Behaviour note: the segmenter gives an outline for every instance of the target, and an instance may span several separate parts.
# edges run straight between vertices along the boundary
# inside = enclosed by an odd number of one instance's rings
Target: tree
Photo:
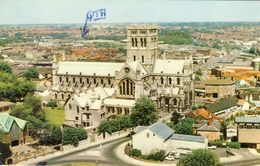
[[[65,128],[63,132],[63,138],[62,143],[65,144],[71,144],[75,146],[77,145],[79,141],[87,138],[87,132],[82,128]]]
[[[142,97],[137,100],[133,108],[132,107],[132,112],[130,116],[131,121],[132,125],[136,126],[139,125],[149,125],[155,122],[158,118],[158,112],[157,112],[154,104],[151,100],[146,97]]]
[[[175,111],[172,113],[171,122],[173,122],[174,125],[178,123],[183,116],[179,113],[176,111]]]
[[[62,141],[62,133],[60,127],[53,125],[48,125],[41,133],[39,137],[39,141],[41,144],[45,144],[56,145],[61,143]]]
[[[191,118],[186,118],[184,119],[179,122],[174,126],[175,132],[175,133],[180,134],[193,135],[193,128],[194,120]]]
[[[30,68],[22,75],[26,78],[29,79],[34,78],[38,78],[39,76],[39,75],[38,71],[34,68]]]
[[[226,140],[227,136],[227,131],[226,133],[227,126],[227,124],[228,126],[227,121],[223,121],[221,122],[221,126],[220,130],[223,135],[223,139]]]
[[[24,100],[24,105],[28,107],[31,107],[32,109],[32,113],[34,116],[37,112],[42,111],[41,103],[41,99],[35,96],[31,95],[27,95]]]
[[[254,47],[252,47],[249,49],[249,53],[254,54],[256,53],[256,48]]]
[[[4,162],[7,158],[11,157],[12,153],[11,149],[10,151],[10,146],[9,145],[4,143],[0,141],[0,161],[3,160]]]
[[[199,149],[192,151],[193,152],[187,154],[182,158],[181,158],[177,164],[177,166],[219,166],[221,165],[218,158],[217,157],[214,153],[209,150],[205,149]]]
[[[51,107],[52,108],[57,107],[57,103],[56,100],[51,99],[46,105],[47,107]]]
[[[6,62],[0,61],[0,71],[3,72],[8,73],[12,73],[12,68],[10,64]]]

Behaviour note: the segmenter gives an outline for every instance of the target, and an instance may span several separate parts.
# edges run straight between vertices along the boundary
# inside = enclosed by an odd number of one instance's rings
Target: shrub
[[[132,156],[138,157],[142,155],[141,150],[137,149],[133,149],[132,152]]]
[[[47,107],[51,107],[52,108],[57,107],[57,104],[55,100],[51,99],[46,105]]]
[[[209,144],[210,146],[223,147],[223,141],[219,140],[217,140],[209,142]]]
[[[227,145],[228,147],[233,148],[239,149],[240,147],[240,143],[238,142],[228,142]]]
[[[63,138],[62,143],[64,144],[68,144],[77,145],[79,141],[87,138],[87,132],[82,128],[65,128],[63,134]]]
[[[158,151],[154,151],[149,154],[148,157],[149,160],[158,160],[156,161],[160,160],[163,160],[164,157],[166,152],[164,150],[160,150]]]

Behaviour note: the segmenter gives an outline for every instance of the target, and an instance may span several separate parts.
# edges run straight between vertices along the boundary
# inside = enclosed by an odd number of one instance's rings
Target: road
[[[98,146],[91,148],[78,152],[77,152],[64,156],[54,159],[47,161],[48,166],[49,165],[58,164],[66,164],[66,165],[70,163],[92,163],[99,166],[123,166],[121,165],[128,166],[132,166],[127,163],[126,163],[119,159],[118,158],[115,153],[115,150],[117,146],[126,141],[130,139],[128,138],[124,138],[119,140],[118,140]]]

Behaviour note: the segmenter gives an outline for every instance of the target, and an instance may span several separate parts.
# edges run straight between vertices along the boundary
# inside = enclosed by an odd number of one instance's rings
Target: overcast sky
[[[107,13],[106,19],[98,22],[118,23],[125,22],[179,22],[226,21],[260,21],[260,1],[211,1],[185,1],[163,0],[0,0],[0,24],[33,24],[56,23],[84,23],[86,13],[90,10],[94,11],[106,7]]]

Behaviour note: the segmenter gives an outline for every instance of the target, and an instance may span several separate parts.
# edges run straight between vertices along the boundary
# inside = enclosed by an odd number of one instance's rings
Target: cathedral
[[[137,99],[143,96],[147,96],[154,102],[157,107],[158,111],[163,111],[170,112],[174,111],[183,112],[191,108],[194,97],[194,78],[192,57],[185,57],[182,59],[166,59],[159,53],[158,44],[158,25],[139,25],[129,25],[127,28],[127,59],[125,63],[100,62],[66,61],[66,57],[60,60],[55,56],[53,62],[53,83],[52,90],[53,98],[65,105],[65,124],[69,126],[78,127],[82,127],[95,130],[101,120],[112,118],[119,115],[129,115],[132,107]]]

